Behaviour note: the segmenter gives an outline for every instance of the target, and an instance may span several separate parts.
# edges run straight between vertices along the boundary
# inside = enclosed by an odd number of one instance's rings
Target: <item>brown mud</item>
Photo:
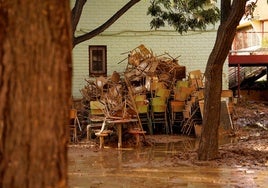
[[[268,136],[267,132],[268,120],[268,105],[264,103],[243,101],[235,106],[234,122],[235,130],[233,134],[229,135],[222,135],[219,140],[220,145],[218,158],[210,161],[197,161],[198,138],[181,135],[146,135],[146,143],[140,147],[131,147],[131,141],[122,149],[118,149],[112,144],[107,143],[104,149],[99,149],[97,142],[90,142],[82,141],[78,144],[70,145],[68,154],[69,158],[69,181],[70,187],[165,187],[267,187],[268,183]]]

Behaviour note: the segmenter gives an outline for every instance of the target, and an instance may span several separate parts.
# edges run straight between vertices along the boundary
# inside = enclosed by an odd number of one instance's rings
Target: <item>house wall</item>
[[[254,13],[254,18],[260,20],[264,20],[268,18],[268,10],[267,12],[268,5],[268,1],[266,0],[258,0],[257,4],[257,8],[256,6]]]
[[[74,98],[81,98],[80,90],[86,85],[85,79],[88,78],[89,73],[88,46],[91,45],[107,45],[107,67],[108,75],[111,75],[113,71],[122,72],[126,69],[127,61],[121,61],[126,58],[128,52],[141,44],[152,50],[155,55],[160,55],[167,51],[172,57],[180,56],[178,59],[180,64],[186,66],[186,70],[187,72],[198,69],[204,72],[207,61],[214,44],[216,36],[216,30],[212,25],[206,32],[192,31],[182,35],[176,32],[173,28],[167,27],[159,31],[154,31],[150,29],[150,16],[145,15],[150,1],[144,0],[134,6],[110,27],[104,32],[90,40],[79,44],[73,49],[73,62],[74,66],[73,71],[73,94]],[[128,1],[126,0],[117,0],[115,4],[112,0],[87,1],[82,14],[80,23],[77,28],[77,35],[81,34],[85,31],[90,31],[103,23]],[[224,68],[223,83],[223,88],[228,88],[228,67],[227,62]],[[97,12],[101,15],[96,16]]]

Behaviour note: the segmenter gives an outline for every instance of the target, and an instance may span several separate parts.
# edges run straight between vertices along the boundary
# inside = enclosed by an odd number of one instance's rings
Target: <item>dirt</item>
[[[229,140],[233,139],[232,143],[222,144],[219,148],[219,154],[217,159],[210,161],[201,162],[197,160],[197,150],[198,146],[195,146],[194,149],[190,147],[183,150],[176,155],[174,155],[166,161],[167,167],[172,161],[172,165],[185,163],[185,165],[196,166],[227,167],[225,166],[234,167],[246,167],[258,169],[266,168],[268,164],[268,103],[263,102],[241,101],[235,105],[235,111],[233,119],[235,130],[231,135],[224,135],[224,137],[229,137]],[[144,141],[142,146],[149,146],[158,143],[162,143],[179,142],[182,138],[175,135],[146,135],[146,144]],[[79,148],[86,148],[97,152],[99,150],[97,140],[96,143],[92,142],[90,146],[82,144],[71,147],[70,152],[78,152]],[[135,140],[130,138],[123,138],[123,140],[128,140],[122,144],[126,147],[131,147],[135,144]],[[116,142],[112,139],[110,143],[106,143],[107,146],[116,148]],[[188,139],[197,139],[195,138],[189,137]]]
[[[219,154],[217,159],[209,161],[202,162],[197,160],[197,150],[198,146],[195,147],[195,149],[181,152],[177,155],[172,158],[173,162],[178,163],[184,163],[188,165],[197,166],[225,167],[244,167],[256,169],[260,169],[267,168],[268,164],[268,103],[263,102],[245,101],[240,101],[235,107],[235,111],[233,121],[235,129],[233,133],[228,135],[224,135],[221,137],[229,137],[234,141],[231,143],[222,144],[219,148]]]

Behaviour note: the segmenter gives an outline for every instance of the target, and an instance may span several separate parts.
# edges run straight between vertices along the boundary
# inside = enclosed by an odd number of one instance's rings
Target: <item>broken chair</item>
[[[69,116],[70,120],[69,128],[72,135],[70,138],[71,138],[71,142],[72,140],[75,144],[76,143],[78,142],[77,131],[77,126],[79,127],[80,131],[82,130],[80,124],[79,120],[77,116],[77,110],[75,109],[71,109],[70,112]]]
[[[99,101],[90,101],[90,111],[89,118],[90,122],[87,126],[87,140],[90,140],[93,132],[95,131],[93,130],[98,131],[95,129],[101,129],[102,126],[106,116],[105,115],[104,110],[105,112],[105,105],[103,104]]]
[[[183,114],[182,128],[181,130],[183,134],[185,134],[190,135],[192,130],[194,127],[194,125],[199,124],[199,125],[202,124],[202,119],[199,105],[196,105],[191,102],[192,101],[187,101],[186,105],[185,106],[185,111],[184,109]]]

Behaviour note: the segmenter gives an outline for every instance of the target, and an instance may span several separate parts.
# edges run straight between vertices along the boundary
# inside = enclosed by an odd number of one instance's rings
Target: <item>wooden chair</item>
[[[196,70],[189,72],[189,79],[191,83],[191,85],[195,87],[197,91],[198,90],[204,88],[204,84],[203,82],[204,78],[204,74],[199,70]]]
[[[166,89],[167,88],[164,82],[154,81],[151,83],[150,92],[151,90],[151,96],[154,97],[156,96],[156,91],[161,88],[162,89]]]
[[[136,95],[135,98],[136,110],[137,108],[138,115],[140,119],[141,123],[144,128],[145,125],[147,129],[152,136],[153,132],[153,131],[151,119],[149,111],[149,102],[146,97],[146,95]]]
[[[69,128],[70,130],[70,134],[72,134],[71,138],[70,136],[72,142],[76,143],[78,142],[77,131],[77,126],[79,127],[80,131],[82,130],[80,124],[79,120],[77,116],[77,110],[75,109],[71,109],[70,112],[69,116],[70,120]]]
[[[174,93],[174,100],[181,101],[187,101],[191,94],[194,90],[192,87],[179,86],[181,87],[179,89],[175,88]]]
[[[176,87],[175,85],[176,89],[179,89],[181,87],[189,87],[189,81],[178,80],[176,83]]]
[[[151,105],[151,117],[153,126],[156,130],[156,126],[157,124],[164,125],[165,133],[167,134],[169,133],[169,129],[167,115],[167,102],[165,98],[159,97],[154,97],[156,98],[152,98]]]
[[[105,109],[105,105],[103,104],[99,101],[90,101],[90,111],[89,118],[90,122],[87,126],[87,140],[90,140],[92,135],[92,132],[96,131],[97,128],[97,130],[101,129],[102,126],[105,119],[105,112],[104,114]]]
[[[183,112],[182,131],[181,129],[182,133],[190,135],[191,132],[194,127],[194,125],[199,124],[199,125],[202,124],[202,120],[201,113],[199,105],[193,105],[191,101],[187,101],[187,104],[185,106],[185,110]]]
[[[174,101],[170,101],[170,107],[171,111],[170,109],[171,114],[170,112],[171,117],[170,120],[171,118],[170,125],[170,131],[172,135],[173,133],[173,127],[177,127],[182,128],[179,126],[181,126],[183,119],[183,112],[185,108],[185,102],[181,101],[177,101],[173,100]]]
[[[170,94],[170,90],[165,88],[158,88],[155,93],[156,98],[157,97],[161,97],[167,99],[169,98]]]
[[[104,148],[104,138],[111,134],[113,131],[111,130],[107,130],[106,127],[107,129],[106,124],[106,119],[105,117],[101,125],[101,129],[100,130],[96,130],[95,133],[95,134],[99,139],[100,147],[99,145],[100,149],[102,149]]]

